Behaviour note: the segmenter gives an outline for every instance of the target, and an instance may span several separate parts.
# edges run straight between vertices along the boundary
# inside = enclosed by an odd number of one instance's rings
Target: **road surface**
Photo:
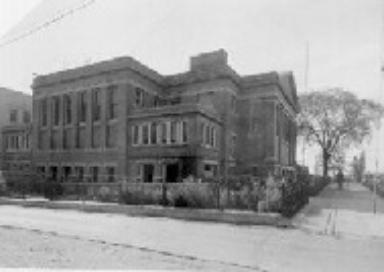
[[[229,271],[382,271],[384,266],[384,203],[381,198],[378,202],[378,212],[375,216],[371,210],[372,194],[359,184],[351,184],[342,191],[338,191],[333,185],[328,187],[317,197],[311,200],[309,204],[294,220],[294,228],[285,229],[262,226],[239,226],[217,223],[192,222],[162,218],[131,217],[113,214],[85,213],[67,210],[52,210],[11,206],[0,206],[0,231],[1,237],[0,267],[45,267],[83,269],[93,268],[112,269],[116,268],[129,269],[183,269]],[[7,243],[15,245],[10,253]],[[12,241],[20,237],[18,242]],[[28,252],[27,259],[24,252]]]

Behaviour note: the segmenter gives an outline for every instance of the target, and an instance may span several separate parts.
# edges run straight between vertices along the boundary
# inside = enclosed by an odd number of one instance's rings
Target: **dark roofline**
[[[32,89],[84,78],[105,73],[109,73],[114,71],[131,70],[137,73],[159,85],[166,88],[187,84],[202,82],[213,79],[230,79],[234,84],[240,88],[274,84],[278,86],[286,99],[293,107],[296,111],[300,110],[298,104],[291,100],[289,96],[284,91],[281,80],[281,76],[285,74],[274,71],[265,73],[241,76],[227,64],[227,54],[222,48],[221,50],[201,54],[194,58],[196,63],[193,69],[182,73],[164,76],[129,56],[114,58],[114,59],[97,62],[92,64],[53,73],[36,77],[33,82]],[[212,60],[200,60],[201,63],[197,62],[198,58],[208,57],[212,56]],[[206,67],[210,67],[209,63],[213,63],[213,69],[205,71]],[[293,76],[290,72],[288,76]]]
[[[281,80],[281,76],[289,76],[291,80],[292,78],[292,72],[279,72],[274,71],[266,73],[251,75],[249,75],[242,77],[242,83],[243,87],[257,87],[265,85],[277,85],[280,91],[284,97],[293,108],[295,112],[299,112],[300,111],[300,107],[299,106],[298,101],[292,101],[292,100],[289,96],[284,90]],[[294,86],[292,87],[296,88],[296,84],[295,86],[294,82],[295,81],[291,82]],[[292,98],[297,100],[297,93],[295,97]]]
[[[112,71],[120,70],[124,70],[128,69],[138,73],[147,78],[153,81],[158,84],[161,84],[163,80],[163,76],[129,56],[120,57],[109,60],[105,60],[88,65],[78,67],[71,69],[55,72],[50,74],[44,75],[39,76],[34,79],[32,86],[33,89],[36,88],[64,82],[69,81],[76,79],[90,77],[102,73],[108,73]]]
[[[29,97],[33,98],[32,97],[32,95],[27,93],[22,92],[17,90],[15,90],[8,88],[4,87],[0,87],[0,92],[6,92],[10,93],[24,96]]]
[[[245,87],[259,86],[269,84],[274,84],[279,78],[278,72],[274,71],[263,73],[258,74],[246,75],[241,77],[241,84]]]

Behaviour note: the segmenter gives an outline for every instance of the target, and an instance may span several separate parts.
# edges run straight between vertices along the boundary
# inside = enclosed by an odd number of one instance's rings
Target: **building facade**
[[[15,110],[11,110],[11,115],[12,120],[11,124],[4,126],[1,130],[2,142],[2,146],[1,150],[2,154],[1,165],[1,172],[9,186],[12,183],[23,180],[27,177],[29,177],[35,172],[32,166],[32,150],[31,137],[32,127],[29,118],[27,117],[23,120],[16,122],[14,118]],[[28,112],[23,110],[23,113]]]
[[[295,83],[291,73],[272,73],[248,76],[240,76],[228,65],[227,54],[223,49],[191,57],[189,72],[165,77],[128,56],[35,78],[33,85],[33,163],[38,172],[53,180],[99,183],[132,182],[179,182],[227,175],[233,173],[249,173],[262,176],[267,172],[282,174],[295,166],[296,133],[295,119],[298,109]]]
[[[1,143],[0,160],[1,173],[7,182],[11,182],[22,177],[31,172],[31,123],[32,119],[31,115],[32,111],[32,96],[24,93],[5,88],[0,87],[0,139]]]

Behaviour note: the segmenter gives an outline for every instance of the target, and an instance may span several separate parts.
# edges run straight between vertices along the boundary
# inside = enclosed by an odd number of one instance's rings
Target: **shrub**
[[[53,181],[49,180],[45,182],[44,187],[44,195],[47,199],[52,200],[56,199],[61,196],[63,195],[63,188],[62,184],[56,181]]]
[[[187,200],[182,196],[184,195],[180,195],[176,197],[174,201],[174,206],[177,207],[189,207],[190,205]]]
[[[147,191],[141,188],[130,188],[120,193],[119,200],[121,202],[125,204],[134,205],[146,205],[161,204],[162,202],[162,198],[161,193],[155,190],[150,190],[150,187]]]
[[[217,207],[217,197],[215,193],[214,187],[204,183],[200,184],[196,183],[185,183],[183,184],[178,184],[168,188],[168,196],[172,204],[176,207],[206,208],[212,208]]]

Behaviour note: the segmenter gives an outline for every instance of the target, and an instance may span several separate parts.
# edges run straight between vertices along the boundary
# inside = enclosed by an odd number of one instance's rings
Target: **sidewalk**
[[[345,185],[342,190],[337,189],[336,184],[331,184],[322,191],[318,196],[311,198],[309,204],[293,219],[293,224],[299,228],[320,234],[341,237],[347,236],[352,237],[357,237],[384,238],[384,198],[376,197],[376,214],[373,213],[373,193],[359,183],[350,183]]]
[[[126,205],[115,203],[106,203],[94,201],[68,201],[62,200],[54,201],[50,201],[44,198],[37,198],[17,199],[4,197],[0,197],[0,205],[16,205],[24,207],[32,207],[54,209],[62,209],[77,210],[85,212],[101,213],[120,214],[131,216],[158,217],[162,217],[185,220],[198,221],[205,221],[225,223],[245,225],[268,225],[277,226],[286,221],[278,213],[257,213],[252,211],[232,210],[202,209],[165,207],[156,205]]]

